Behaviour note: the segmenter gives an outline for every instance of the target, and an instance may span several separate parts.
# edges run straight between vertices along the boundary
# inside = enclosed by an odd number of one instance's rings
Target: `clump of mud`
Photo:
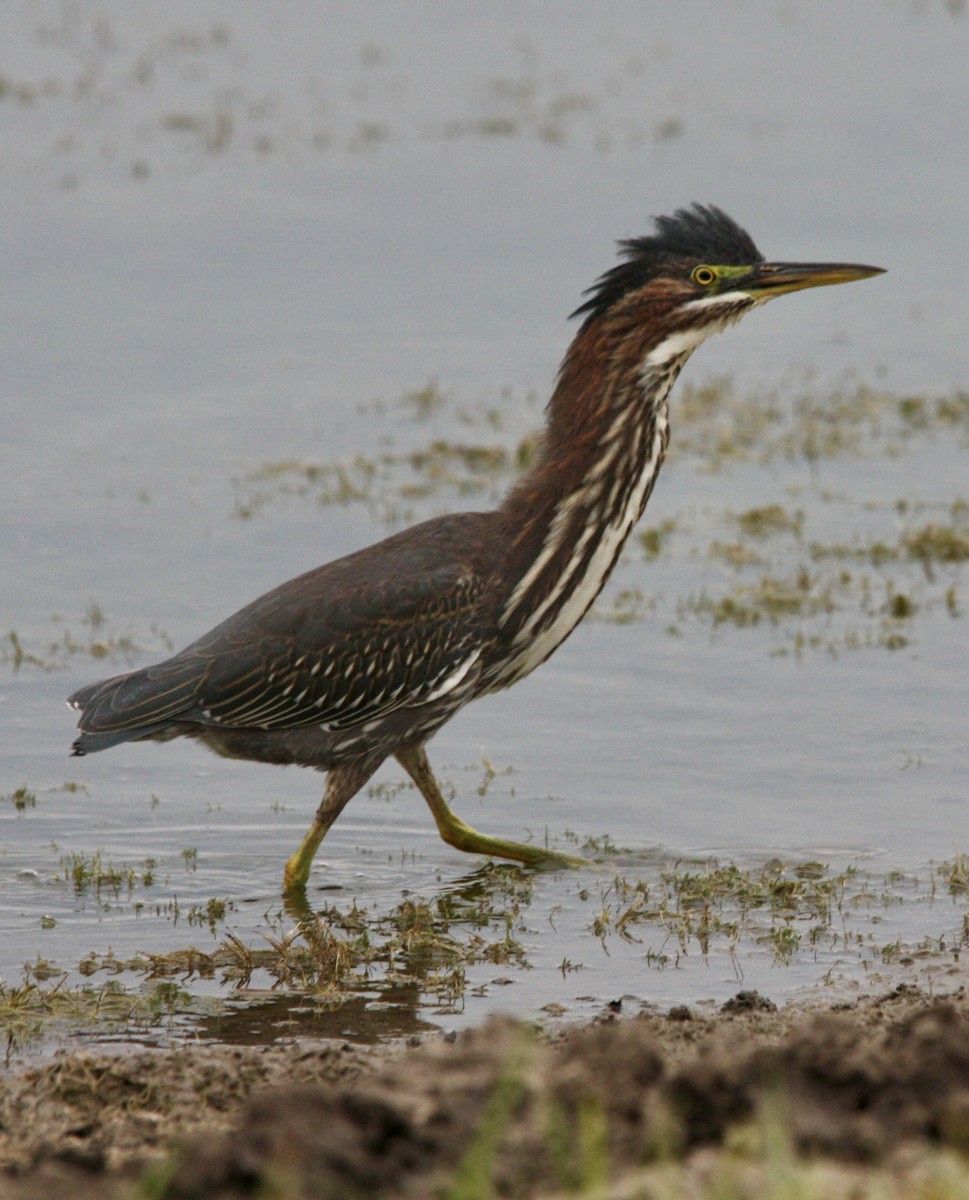
[[[713,1018],[686,1009],[608,1020],[542,1037],[523,1024],[496,1019],[464,1036],[374,1052],[334,1045],[253,1050],[202,1048],[122,1058],[73,1055],[5,1082],[0,1100],[0,1195],[22,1198],[55,1194],[103,1198],[124,1195],[154,1156],[147,1194],[172,1200],[272,1196],[331,1198],[431,1196],[464,1171],[487,1171],[497,1195],[526,1198],[576,1190],[598,1170],[614,1177],[651,1161],[683,1160],[705,1147],[719,1147],[771,1107],[781,1110],[795,1149],[846,1163],[884,1163],[905,1144],[969,1150],[969,997],[961,992],[940,1001],[903,988],[889,996],[825,1010],[775,1009],[748,994]]]

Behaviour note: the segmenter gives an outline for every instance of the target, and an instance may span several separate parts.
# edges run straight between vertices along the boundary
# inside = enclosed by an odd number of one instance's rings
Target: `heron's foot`
[[[283,890],[285,896],[305,892],[314,858],[328,831],[348,802],[372,775],[380,761],[363,760],[332,769],[328,775],[324,796],[311,825],[298,848],[285,864]]]
[[[436,822],[441,837],[448,844],[462,851],[511,860],[535,867],[565,867],[572,868],[590,865],[588,860],[544,847],[483,834],[466,823],[449,808],[438,790],[434,789],[425,796]]]
[[[305,890],[315,856],[332,822],[328,815],[323,813],[322,807],[297,849],[288,860],[284,868],[283,892],[285,896],[295,895],[305,895]]]
[[[482,834],[466,823],[452,811],[444,799],[431,770],[422,744],[398,749],[396,756],[417,786],[431,810],[441,837],[448,844],[462,851],[507,859],[538,867],[579,867],[589,865],[588,860],[548,849]]]
[[[590,865],[588,860],[544,847],[485,835],[468,825],[445,806],[443,812],[433,809],[439,832],[445,842],[461,851],[517,861],[529,866],[551,868],[576,868]]]
[[[309,877],[314,858],[322,837],[313,841],[308,834],[295,853],[288,859],[284,868],[283,881],[283,890],[284,894],[304,893]]]

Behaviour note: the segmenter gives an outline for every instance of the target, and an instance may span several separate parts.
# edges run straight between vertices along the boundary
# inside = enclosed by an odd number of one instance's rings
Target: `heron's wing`
[[[156,733],[177,721],[239,728],[284,729],[319,724],[334,730],[359,725],[398,708],[423,704],[445,695],[472,673],[489,627],[486,581],[469,547],[481,544],[473,526],[489,514],[464,514],[431,521],[299,577],[262,596],[168,661],[79,690],[69,701],[83,713],[79,724],[84,734],[101,735],[100,744],[79,747],[82,751]]]

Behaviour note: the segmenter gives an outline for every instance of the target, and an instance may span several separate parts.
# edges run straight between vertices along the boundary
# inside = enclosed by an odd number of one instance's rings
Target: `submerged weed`
[[[204,905],[195,905],[188,910],[186,918],[189,925],[207,926],[212,934],[214,935],[218,926],[224,921],[228,913],[235,911],[235,904],[229,899],[210,898]]]
[[[55,616],[50,619],[60,631],[57,638],[47,643],[43,648],[26,646],[17,631],[11,630],[0,642],[0,663],[7,664],[16,672],[27,666],[49,671],[65,668],[73,658],[85,656],[101,660],[129,664],[149,650],[161,649],[168,653],[175,647],[169,636],[154,623],[150,627],[149,639],[138,638],[131,630],[118,631],[107,626],[105,615],[98,604],[93,600],[79,621],[80,631],[65,623],[64,617]]]
[[[804,512],[789,513],[781,505],[773,504],[763,507],[750,509],[738,515],[736,519],[742,533],[748,536],[763,538],[780,533],[800,535],[804,521]]]
[[[717,949],[733,956],[745,941],[769,947],[776,962],[790,962],[803,944],[818,945],[822,940],[838,941],[844,911],[858,900],[856,872],[851,868],[833,875],[818,863],[788,865],[772,860],[759,869],[743,869],[734,864],[720,865],[711,861],[694,866],[680,865],[663,871],[652,887],[641,879],[617,878],[601,899],[601,907],[591,923],[591,931],[602,940],[612,936],[638,941],[658,936],[660,941],[645,952],[648,964],[662,967],[669,964],[668,946],[675,945],[681,955],[695,951],[705,956]]]
[[[91,892],[100,898],[106,891],[116,898],[124,891],[129,894],[138,886],[150,887],[154,882],[155,860],[145,860],[139,868],[125,864],[117,865],[104,861],[101,850],[89,855],[78,852],[72,852],[61,857],[59,878],[72,885],[76,894]]]
[[[26,809],[36,807],[37,798],[35,793],[29,789],[26,785],[22,785],[12,792],[0,798],[0,800],[11,802],[18,813],[24,813]]]
[[[60,1031],[76,1033],[82,1030],[108,1034],[170,1022],[175,1016],[219,1007],[219,1002],[210,1000],[203,1002],[171,984],[162,982],[147,990],[128,991],[117,979],[110,979],[100,986],[86,985],[71,987],[65,983],[65,972],[52,969],[41,960],[25,966],[25,980],[13,988],[0,982],[0,1037],[5,1042],[7,1066],[13,1057],[52,1032]]]
[[[650,525],[638,532],[636,536],[646,558],[650,560],[658,558],[663,551],[676,528],[676,520],[668,519],[655,525]]]
[[[920,530],[906,535],[902,538],[901,545],[908,556],[927,565],[932,562],[943,563],[952,563],[963,562],[969,559],[969,528],[960,529],[953,526],[942,526],[931,523]]]
[[[86,981],[100,974],[126,996],[121,977],[135,980],[129,1012],[180,1013],[189,1012],[193,981],[212,981],[241,997],[265,998],[267,990],[303,999],[320,1009],[335,1009],[349,1002],[393,1006],[402,995],[439,1013],[459,1012],[468,994],[481,995],[499,981],[478,967],[497,966],[503,975],[529,968],[529,910],[535,903],[535,877],[519,867],[490,863],[457,885],[430,896],[405,895],[394,906],[327,905],[315,911],[291,901],[286,910],[267,915],[271,925],[255,945],[224,925],[236,908],[231,901],[213,898],[187,908],[188,925],[207,930],[211,943],[119,958],[111,952],[86,954],[75,967]],[[648,969],[673,969],[688,955],[720,960],[742,979],[746,960],[767,954],[776,966],[828,960],[835,967],[876,973],[887,968],[939,970],[939,961],[958,957],[969,943],[969,866],[963,856],[934,866],[926,877],[892,871],[880,879],[850,866],[835,872],[819,861],[785,862],[775,858],[754,867],[708,860],[646,865],[637,873],[621,873],[600,888],[578,885],[568,906],[557,906],[546,918],[554,924],[568,907],[586,913],[585,929],[607,949],[617,938],[635,949]],[[107,890],[113,899],[138,884],[138,871],[103,863],[98,855],[64,857],[63,876],[81,892]],[[912,901],[952,905],[952,927],[943,933],[907,940],[888,926],[888,910]],[[23,987],[30,989],[32,1027],[44,1027],[43,997],[70,992],[66,968],[41,956],[24,966]],[[155,915],[174,923],[187,916],[174,898],[154,904]],[[557,967],[563,978],[583,965],[566,956]],[[145,902],[130,898],[135,911],[148,912]],[[607,837],[597,843],[617,853]]]
[[[163,954],[148,954],[124,967],[142,972],[149,978],[214,978],[246,988],[257,974],[268,978],[276,989],[307,994],[337,1005],[361,991],[386,991],[412,986],[448,1011],[459,1005],[467,986],[467,968],[480,963],[527,966],[526,952],[518,938],[523,910],[530,899],[532,884],[524,871],[502,866],[487,866],[464,887],[433,899],[405,898],[388,912],[362,910],[354,901],[347,909],[329,905],[316,913],[306,909],[287,930],[264,934],[264,946],[248,946],[231,932],[223,932],[221,942],[212,951],[191,947]],[[232,905],[227,901],[213,900],[190,911],[189,923],[207,925],[214,936]],[[105,963],[94,959],[88,969],[103,969]]]

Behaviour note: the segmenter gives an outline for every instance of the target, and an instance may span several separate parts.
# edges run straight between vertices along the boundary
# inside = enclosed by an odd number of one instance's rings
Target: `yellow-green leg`
[[[311,826],[295,853],[289,858],[284,869],[284,893],[290,893],[305,888],[315,856],[326,834],[348,802],[366,782],[376,769],[374,765],[367,763],[334,768],[328,774],[324,797],[318,809]]]
[[[547,849],[482,834],[467,824],[451,811],[443,797],[432,772],[423,745],[416,745],[398,750],[395,756],[413,780],[431,809],[441,836],[446,843],[462,851],[509,859],[531,865],[549,865],[574,867],[588,865],[586,860]]]

